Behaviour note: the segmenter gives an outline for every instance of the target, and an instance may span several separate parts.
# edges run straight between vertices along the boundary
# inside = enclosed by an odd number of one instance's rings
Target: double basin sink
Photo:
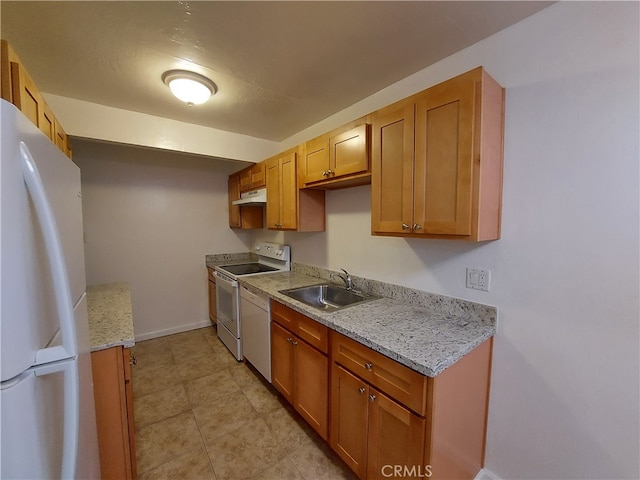
[[[344,288],[337,285],[327,283],[295,288],[284,290],[280,290],[281,293],[312,307],[325,311],[333,311],[356,305],[380,298],[382,298],[377,296],[365,294]]]

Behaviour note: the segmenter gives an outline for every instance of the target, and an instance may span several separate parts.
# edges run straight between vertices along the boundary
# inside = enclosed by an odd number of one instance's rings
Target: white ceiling
[[[329,2],[294,1],[282,2],[247,2],[180,1],[102,2],[91,1],[1,2],[1,33],[14,47],[41,90],[45,92],[276,141],[280,141],[379,90],[537,12],[554,2],[526,1],[421,1],[413,2],[387,1]],[[218,93],[204,105],[189,107],[175,99],[161,81],[162,72],[176,68],[189,69],[208,76],[218,85]]]

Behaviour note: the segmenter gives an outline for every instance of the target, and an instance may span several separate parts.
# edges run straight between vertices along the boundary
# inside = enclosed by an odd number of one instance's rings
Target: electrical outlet
[[[490,270],[477,269],[471,268],[466,268],[466,287],[471,289],[475,289],[485,291],[489,291],[490,288],[491,272]]]

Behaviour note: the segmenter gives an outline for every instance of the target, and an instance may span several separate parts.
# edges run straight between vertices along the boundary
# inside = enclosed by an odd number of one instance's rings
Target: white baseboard
[[[485,468],[484,468],[479,471],[474,480],[502,480],[502,479],[490,471]]]
[[[174,334],[211,326],[211,323],[208,319],[203,321],[197,322],[192,323],[155,331],[137,335],[135,337],[136,342],[147,340]]]

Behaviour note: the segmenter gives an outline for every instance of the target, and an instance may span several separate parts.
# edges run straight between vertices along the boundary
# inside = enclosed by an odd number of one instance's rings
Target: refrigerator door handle
[[[61,479],[75,479],[75,468],[77,461],[80,407],[79,375],[77,362],[57,362],[49,365],[37,367],[35,370],[35,376],[42,376],[62,372],[64,373],[64,389],[65,393],[64,397],[63,428],[63,447],[62,454]]]
[[[41,349],[36,352],[35,364],[37,365],[75,356],[77,352],[77,344],[73,306],[70,285],[57,224],[40,175],[35,162],[26,144],[20,141],[20,152],[24,180],[29,194],[33,202],[39,224],[42,230],[46,252],[53,278],[53,285],[62,341],[62,345]]]

